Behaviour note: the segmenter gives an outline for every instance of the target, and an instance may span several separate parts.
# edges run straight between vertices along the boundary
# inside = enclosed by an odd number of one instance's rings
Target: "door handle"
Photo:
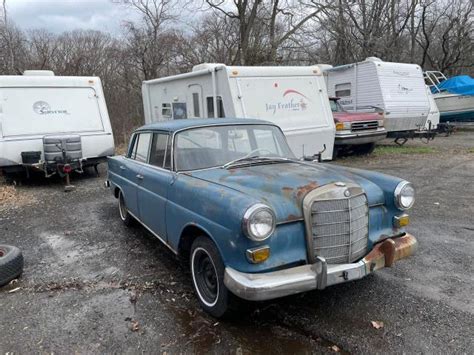
[[[136,177],[137,178],[141,180],[143,180],[144,176],[143,175],[137,174]]]
[[[120,165],[120,169],[122,170],[126,170],[125,166],[124,165]]]

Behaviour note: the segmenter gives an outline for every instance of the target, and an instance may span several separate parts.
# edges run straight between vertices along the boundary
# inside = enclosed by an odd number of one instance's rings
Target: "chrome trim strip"
[[[137,217],[132,213],[129,210],[128,213],[144,227],[154,236],[157,238],[167,247],[176,255],[178,255],[177,251],[176,251],[162,238],[152,230]]]

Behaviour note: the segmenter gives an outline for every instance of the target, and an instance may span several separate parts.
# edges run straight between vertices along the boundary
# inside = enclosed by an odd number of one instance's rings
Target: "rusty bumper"
[[[374,271],[386,267],[392,266],[395,261],[408,257],[416,251],[418,241],[411,235],[407,234],[397,238],[389,238],[375,245],[369,254],[357,263],[328,265],[324,258],[318,257],[316,263],[273,272],[254,274],[243,273],[229,267],[225,268],[224,282],[227,288],[236,295],[244,299],[255,301],[272,299],[316,289],[323,289],[329,286],[363,278]]]

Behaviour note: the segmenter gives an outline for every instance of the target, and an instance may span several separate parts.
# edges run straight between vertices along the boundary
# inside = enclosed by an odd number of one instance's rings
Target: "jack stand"
[[[70,184],[70,177],[68,172],[65,176],[66,180],[66,184],[64,188],[64,191],[67,192],[71,191],[75,189],[75,186]]]

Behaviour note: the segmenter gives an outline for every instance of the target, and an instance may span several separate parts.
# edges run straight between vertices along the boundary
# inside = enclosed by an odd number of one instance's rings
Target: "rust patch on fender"
[[[282,188],[282,191],[283,193],[286,198],[290,198],[293,192],[293,188],[285,186],[285,187]]]
[[[302,199],[306,194],[315,189],[319,187],[319,185],[318,183],[313,181],[308,184],[300,186],[296,189],[296,195],[298,199]]]
[[[293,214],[289,214],[284,221],[285,222],[290,222],[302,220],[302,218],[303,217],[299,216]]]

